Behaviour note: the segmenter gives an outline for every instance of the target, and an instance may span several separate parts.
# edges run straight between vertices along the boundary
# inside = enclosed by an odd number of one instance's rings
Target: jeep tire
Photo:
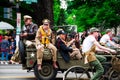
[[[54,69],[51,63],[47,62],[43,62],[42,67],[42,68],[39,72],[38,70],[38,66],[36,65],[34,69],[34,73],[37,79],[40,80],[55,80],[57,73],[57,69]]]

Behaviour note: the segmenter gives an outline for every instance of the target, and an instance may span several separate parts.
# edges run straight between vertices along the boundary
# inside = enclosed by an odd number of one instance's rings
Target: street
[[[4,64],[0,64],[0,80],[36,80],[35,75],[34,77],[34,72],[33,71],[29,72],[25,71],[27,70],[22,70],[22,66],[19,64],[7,64],[9,65]],[[56,80],[62,80],[62,74],[63,73],[59,73],[58,75],[57,73],[57,79]],[[61,79],[60,79],[60,78],[61,78]]]

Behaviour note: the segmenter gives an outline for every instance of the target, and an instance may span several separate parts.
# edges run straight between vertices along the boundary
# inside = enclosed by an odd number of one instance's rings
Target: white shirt
[[[109,35],[107,34],[105,34],[105,36],[104,34],[100,40],[101,43],[105,43],[106,44],[110,39]]]
[[[90,35],[84,39],[82,47],[82,52],[84,53],[90,50],[94,43],[94,41],[96,41],[95,37],[91,35]]]

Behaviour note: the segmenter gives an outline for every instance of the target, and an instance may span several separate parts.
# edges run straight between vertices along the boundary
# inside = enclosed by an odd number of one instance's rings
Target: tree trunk
[[[53,21],[53,0],[38,0],[38,3],[36,4],[32,4],[32,6],[34,9],[34,14],[32,14],[33,18],[39,26],[40,25],[42,24],[42,20],[45,19],[49,19],[51,22],[51,27],[52,27],[54,22]]]

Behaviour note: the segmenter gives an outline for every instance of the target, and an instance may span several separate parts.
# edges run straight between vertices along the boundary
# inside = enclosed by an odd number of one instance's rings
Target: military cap
[[[32,17],[28,15],[24,15],[23,19],[24,17],[24,20],[28,19],[32,19]]]
[[[99,29],[98,29],[94,27],[90,29],[90,33],[95,32],[99,32]]]
[[[57,32],[57,35],[63,34],[67,34],[62,30],[61,30]]]
[[[106,29],[106,33],[111,32],[113,30],[109,29]]]
[[[45,18],[42,22],[44,23],[42,24],[49,24],[50,22],[50,20],[46,19]]]

